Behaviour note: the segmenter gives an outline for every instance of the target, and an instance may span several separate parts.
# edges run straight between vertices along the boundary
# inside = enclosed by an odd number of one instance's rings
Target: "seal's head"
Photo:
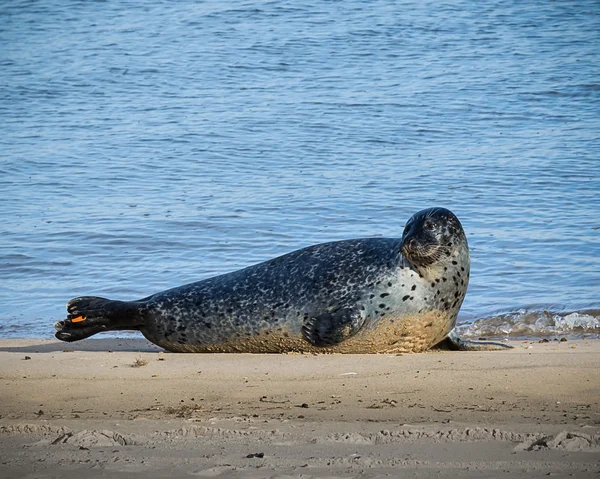
[[[446,258],[454,257],[462,247],[468,248],[465,234],[457,217],[449,210],[437,207],[420,211],[412,216],[406,224],[402,238],[401,252],[409,261],[417,266],[428,267]]]

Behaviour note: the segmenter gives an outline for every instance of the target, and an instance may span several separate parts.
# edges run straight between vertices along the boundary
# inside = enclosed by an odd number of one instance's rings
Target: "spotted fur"
[[[69,303],[69,317],[57,324],[57,338],[69,341],[110,329],[138,329],[149,340],[169,350],[190,352],[215,351],[278,352],[288,350],[358,352],[379,352],[385,350],[424,350],[442,340],[453,328],[468,286],[469,272],[469,254],[466,236],[458,219],[447,209],[433,208],[416,213],[407,223],[402,238],[367,238],[326,243],[308,247],[244,269],[165,291],[134,302],[118,302],[93,298],[77,298]],[[115,304],[128,316],[110,312],[110,304]],[[73,322],[74,314],[91,319]],[[88,307],[94,303],[94,312]]]

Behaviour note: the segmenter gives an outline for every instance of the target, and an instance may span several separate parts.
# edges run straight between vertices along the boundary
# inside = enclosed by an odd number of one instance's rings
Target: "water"
[[[87,2],[57,1],[3,2],[0,6],[0,337],[50,337],[68,299],[85,293],[127,300],[235,269],[314,243],[364,236],[399,236],[407,219],[418,210],[435,205],[451,208],[463,222],[472,250],[472,280],[459,319],[470,335],[600,334],[600,6],[596,1],[564,2],[397,2],[393,1],[229,2]]]

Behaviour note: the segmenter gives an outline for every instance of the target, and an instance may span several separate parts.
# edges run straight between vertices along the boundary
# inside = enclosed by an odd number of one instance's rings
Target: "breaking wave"
[[[515,311],[497,314],[466,323],[458,324],[457,330],[461,336],[472,338],[509,338],[513,339],[522,338],[528,339],[537,338],[559,337],[600,339],[600,310],[590,310],[570,312],[556,312],[545,310],[520,309]]]

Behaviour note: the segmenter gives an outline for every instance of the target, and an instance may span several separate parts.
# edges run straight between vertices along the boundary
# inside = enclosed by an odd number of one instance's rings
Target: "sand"
[[[179,354],[167,353],[141,339],[97,339],[68,344],[52,340],[14,339],[0,341],[0,478],[80,478],[247,477],[251,478],[506,477],[600,477],[600,341],[513,342],[514,350],[487,352],[432,351],[420,354],[324,355]]]

